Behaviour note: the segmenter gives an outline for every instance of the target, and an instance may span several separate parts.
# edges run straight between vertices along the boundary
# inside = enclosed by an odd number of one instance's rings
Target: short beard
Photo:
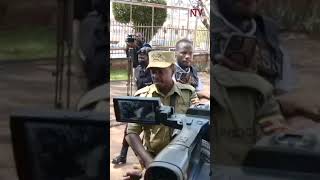
[[[180,61],[178,61],[178,65],[183,69],[184,69],[184,70],[188,68],[189,67],[185,65]]]
[[[168,86],[169,84],[162,84],[164,86],[159,85],[161,84],[156,83],[154,83],[158,90],[165,95],[171,90],[172,86],[174,83],[175,82],[171,81],[170,84],[170,87]],[[165,91],[167,92],[162,92]]]

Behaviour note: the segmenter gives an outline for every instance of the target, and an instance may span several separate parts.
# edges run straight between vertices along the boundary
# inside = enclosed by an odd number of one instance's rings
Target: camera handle
[[[128,73],[127,88],[127,96],[132,96],[132,92],[133,86],[132,88],[133,76],[133,60],[135,53],[134,55],[134,50],[133,48],[129,48],[128,54],[129,52],[128,63]]]

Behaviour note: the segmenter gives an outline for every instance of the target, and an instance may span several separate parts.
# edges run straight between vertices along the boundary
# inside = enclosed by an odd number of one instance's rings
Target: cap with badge
[[[147,54],[153,49],[147,46],[145,46],[143,47],[139,50],[138,49],[137,54],[141,54],[142,53]]]
[[[147,68],[166,68],[170,66],[175,63],[175,53],[171,51],[153,51],[149,52],[149,66],[148,64]]]

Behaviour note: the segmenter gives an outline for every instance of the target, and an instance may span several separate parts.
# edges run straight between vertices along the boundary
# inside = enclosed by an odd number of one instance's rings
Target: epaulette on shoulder
[[[145,86],[147,87],[142,88],[135,92],[134,96],[139,96],[141,94],[148,92],[150,88],[150,86]]]
[[[195,91],[195,89],[192,85],[188,84],[185,84],[177,82],[176,84],[178,88],[182,90],[182,89],[186,89],[191,91]]]

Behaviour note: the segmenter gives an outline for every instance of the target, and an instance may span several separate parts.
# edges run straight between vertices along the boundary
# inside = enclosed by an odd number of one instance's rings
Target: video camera
[[[135,40],[135,35],[129,34],[126,39],[126,42],[129,43],[133,43]]]
[[[209,129],[210,109],[209,105],[198,105],[190,107],[185,114],[179,114],[175,113],[174,108],[169,106],[162,106],[159,98],[153,98],[131,97],[125,96],[127,97],[117,97],[113,99],[116,119],[117,121],[122,122],[137,123],[147,125],[157,125],[162,124],[181,131],[155,158],[146,171],[144,177],[146,179],[161,180],[159,179],[174,180],[184,180],[209,179],[210,169],[210,154],[209,145],[207,141],[209,138],[207,133]]]

